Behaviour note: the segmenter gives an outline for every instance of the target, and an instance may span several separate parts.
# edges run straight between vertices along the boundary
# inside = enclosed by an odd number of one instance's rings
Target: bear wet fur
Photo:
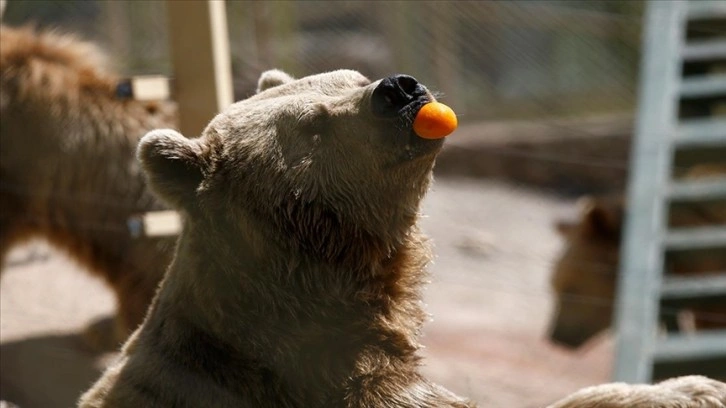
[[[408,76],[391,77],[373,83],[355,71],[341,70],[295,80],[277,70],[261,76],[258,94],[233,105],[210,123],[200,138],[189,139],[171,130],[156,130],[143,137],[137,154],[155,191],[183,214],[184,226],[172,264],[145,321],[124,346],[121,357],[81,399],[80,407],[197,406],[232,407],[369,407],[398,406],[421,407],[464,407],[473,405],[419,375],[418,337],[425,318],[420,293],[431,251],[416,224],[421,200],[429,186],[434,160],[443,142],[417,138],[410,129],[417,109],[433,98],[427,89]]]
[[[134,238],[126,225],[130,217],[149,211],[167,208],[149,189],[135,156],[138,141],[149,130],[161,127],[173,127],[176,121],[175,105],[165,102],[145,102],[117,98],[116,88],[120,78],[107,67],[106,58],[96,47],[73,36],[49,31],[37,31],[30,27],[16,28],[3,25],[0,29],[0,178],[0,262],[12,247],[35,237],[44,238],[109,284],[116,297],[118,310],[113,333],[105,324],[94,325],[85,333],[90,346],[102,348],[117,347],[142,321],[173,253],[175,238]]]

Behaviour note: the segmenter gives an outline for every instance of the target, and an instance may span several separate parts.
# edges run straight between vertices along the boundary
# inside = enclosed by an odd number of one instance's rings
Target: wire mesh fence
[[[259,73],[270,68],[280,68],[298,76],[340,68],[356,69],[374,79],[396,72],[407,72],[440,92],[465,120],[496,118],[534,118],[632,111],[637,70],[642,2],[625,0],[548,1],[400,1],[378,2],[348,1],[278,1],[274,2],[228,1],[227,6],[236,95],[239,99],[251,93]],[[6,24],[34,22],[41,26],[56,26],[81,33],[108,49],[121,70],[127,74],[148,73],[171,74],[163,1],[90,1],[70,0],[10,1],[5,14]]]
[[[581,182],[587,167],[602,170],[605,188],[621,189],[626,175],[630,129],[619,122],[616,131],[595,129],[604,125],[578,122],[585,117],[615,115],[629,122],[635,108],[643,2],[634,0],[536,0],[528,1],[226,1],[236,99],[252,94],[261,71],[278,67],[298,77],[338,68],[355,69],[374,79],[400,72],[412,75],[438,93],[456,110],[462,124],[473,126],[471,134],[497,134],[489,122],[525,120],[547,126],[515,127],[501,132],[500,139],[515,139],[520,132],[556,142],[541,150],[538,143],[493,146],[482,158],[497,168],[481,170],[481,175],[526,172],[512,179],[542,186],[547,178],[572,186],[574,176]],[[545,196],[505,185],[456,182],[434,188],[435,199],[426,204],[433,217],[448,217],[440,222],[424,221],[434,238],[439,258],[433,267],[438,288],[430,296],[439,325],[427,334],[434,371],[456,391],[470,395],[485,405],[535,407],[564,389],[582,386],[584,381],[607,380],[610,344],[596,345],[591,353],[571,354],[543,346],[547,322],[529,318],[551,308],[549,278],[561,243],[550,222],[574,206],[571,198]],[[169,54],[164,1],[76,0],[9,0],[2,22],[13,26],[28,23],[76,33],[101,45],[122,74],[173,74]],[[490,326],[463,331],[462,338],[452,339],[461,327],[447,326],[446,319],[484,322]],[[564,297],[582,304],[610,305],[610,298],[572,295]],[[613,274],[612,264],[585,259],[592,274]],[[446,304],[458,295],[457,304],[469,302],[469,307],[453,311]],[[512,349],[521,354],[508,365],[498,359],[499,355],[512,358]],[[577,188],[577,193],[594,189],[592,183]],[[484,359],[492,367],[485,370],[475,365]],[[470,174],[475,165],[462,161]],[[588,141],[584,148],[566,146]],[[523,163],[541,160],[530,167]]]

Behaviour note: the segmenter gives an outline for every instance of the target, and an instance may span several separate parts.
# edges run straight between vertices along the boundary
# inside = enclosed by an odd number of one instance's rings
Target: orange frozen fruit
[[[458,120],[453,110],[445,104],[438,102],[431,102],[426,104],[420,109],[415,118],[413,124],[413,130],[418,136],[427,139],[438,139],[446,137],[454,131],[458,125]]]

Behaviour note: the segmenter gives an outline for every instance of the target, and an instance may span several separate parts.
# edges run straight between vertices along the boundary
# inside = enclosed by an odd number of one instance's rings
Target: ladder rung
[[[726,96],[726,75],[700,75],[682,79],[680,87],[680,93],[682,97],[689,98],[711,97],[723,95]]]
[[[671,201],[688,201],[726,198],[726,178],[720,177],[711,179],[696,181],[695,180],[674,182],[670,184],[666,194]]]
[[[705,227],[683,228],[672,230],[666,234],[664,241],[665,247],[670,250],[684,250],[708,248],[715,247],[726,246],[726,227],[720,226],[714,227]]]
[[[682,50],[682,58],[686,61],[700,61],[721,59],[726,58],[726,40],[717,39],[715,40],[706,40],[696,41],[686,44]]]
[[[676,129],[674,141],[677,147],[686,147],[702,145],[711,145],[718,144],[726,146],[726,119],[692,119],[687,121],[681,122],[680,126]]]
[[[682,334],[670,334],[666,338],[658,340],[655,346],[654,360],[659,362],[685,360],[690,359],[702,359],[720,356],[726,356],[726,330],[715,330],[711,331],[701,331],[696,333]]]
[[[700,0],[696,1],[688,1],[688,19],[692,20],[703,19],[707,19],[726,18],[726,3],[721,0]]]
[[[669,276],[664,278],[661,288],[661,297],[664,299],[675,299],[705,297],[711,296],[726,295],[726,272],[719,272],[706,275],[690,276]]]

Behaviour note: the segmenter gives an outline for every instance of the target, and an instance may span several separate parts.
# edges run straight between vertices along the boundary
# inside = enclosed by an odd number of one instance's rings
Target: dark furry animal
[[[132,237],[127,227],[128,217],[148,211],[165,208],[148,188],[134,154],[139,140],[149,129],[175,126],[175,108],[172,104],[117,99],[115,91],[119,78],[107,68],[103,56],[95,47],[72,36],[4,26],[0,28],[0,235],[0,262],[11,247],[34,237],[45,238],[108,283],[116,295],[118,310],[114,334],[101,330],[104,326],[93,327],[87,333],[89,343],[95,347],[117,347],[141,322],[173,253],[174,238],[150,239]]]
[[[564,250],[553,265],[551,281],[555,296],[556,307],[553,314],[549,335],[554,342],[570,347],[578,347],[611,325],[619,264],[622,229],[625,213],[624,197],[620,195],[585,197],[580,201],[581,207],[578,219],[574,222],[560,221],[557,226],[566,243]],[[726,206],[722,200],[709,203],[691,203],[672,208],[670,212],[670,225],[675,228],[723,225],[726,221]],[[681,276],[711,273],[723,270],[726,266],[726,255],[715,252],[711,255],[695,257],[685,254],[670,257],[666,265],[667,273]],[[682,310],[689,310],[693,315],[696,329],[721,328],[726,327],[726,302],[721,298],[700,304],[691,304]],[[685,175],[686,179],[691,180],[726,176],[726,165],[700,165],[690,169]],[[670,306],[674,311],[681,308]]]
[[[418,337],[425,316],[419,296],[430,252],[417,226],[419,204],[430,183],[433,164],[443,142],[420,139],[412,133],[411,121],[420,106],[433,98],[427,89],[408,76],[389,77],[373,83],[355,71],[336,71],[295,80],[278,70],[262,74],[257,95],[235,104],[212,121],[200,138],[189,139],[172,130],[153,130],[141,140],[137,154],[154,189],[185,216],[175,258],[145,321],[124,345],[121,356],[80,400],[80,408],[155,407],[471,407],[475,405],[426,380],[419,372]],[[702,377],[684,377],[654,386],[609,384],[584,389],[552,406],[556,408],[697,407],[724,408],[725,384]]]
[[[547,408],[726,408],[726,383],[700,376],[685,376],[667,380],[654,385],[615,383],[600,385],[584,388],[559,401]]]
[[[188,139],[172,130],[156,130],[143,137],[137,154],[155,191],[184,214],[184,226],[173,262],[144,324],[125,345],[121,357],[81,399],[80,407],[387,407],[466,407],[472,405],[419,375],[418,336],[425,317],[420,294],[430,251],[416,226],[420,202],[430,183],[432,167],[443,141],[421,139],[412,132],[412,119],[421,106],[434,98],[425,87],[406,75],[372,82],[357,72],[341,70],[294,80],[280,71],[267,72],[259,81],[259,93],[235,104],[211,122],[200,138]]]

